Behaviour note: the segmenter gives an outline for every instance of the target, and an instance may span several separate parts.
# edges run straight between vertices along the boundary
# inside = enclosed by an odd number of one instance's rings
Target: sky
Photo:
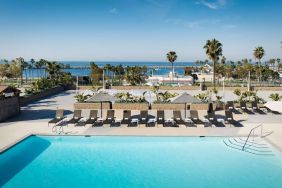
[[[281,43],[282,39],[282,0],[0,0],[0,59],[12,59],[18,57],[55,60],[116,61],[165,61],[167,51],[175,51],[178,55],[178,61],[190,61],[203,60],[207,58],[203,47],[207,39],[217,38],[223,45],[223,53],[228,60],[239,60],[243,58],[253,58],[253,49],[258,46],[263,46],[266,52],[265,59],[282,57]]]

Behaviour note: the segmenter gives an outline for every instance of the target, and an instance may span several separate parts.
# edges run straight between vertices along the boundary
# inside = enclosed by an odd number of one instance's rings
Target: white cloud
[[[228,0],[217,0],[213,1],[207,0],[202,0],[195,3],[198,4],[208,7],[209,9],[213,9],[215,10],[220,8],[226,5],[227,1]]]
[[[118,14],[118,10],[115,8],[113,8],[109,10],[109,13],[112,14]]]

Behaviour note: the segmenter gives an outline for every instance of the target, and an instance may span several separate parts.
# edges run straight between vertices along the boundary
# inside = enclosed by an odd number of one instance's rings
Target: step
[[[225,139],[224,141],[223,139],[224,144],[229,147],[234,149],[249,153],[257,155],[264,155],[271,156],[271,155],[273,156],[274,155],[271,150],[257,150],[252,148],[248,148],[246,147],[243,151],[242,149],[243,145],[235,144],[237,143],[231,142],[233,141],[229,139]]]

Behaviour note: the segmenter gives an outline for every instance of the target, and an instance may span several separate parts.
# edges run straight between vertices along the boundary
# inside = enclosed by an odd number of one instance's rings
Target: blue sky
[[[282,53],[280,41],[282,41],[282,23],[281,18],[282,0],[149,0],[0,0],[0,58],[10,59],[21,56],[27,59],[34,58],[44,58],[54,60],[62,60],[131,61],[164,61],[166,52],[173,50],[177,52],[180,61],[194,61],[198,59],[206,59],[203,47],[207,39],[215,38],[221,41],[223,45],[223,52],[228,60],[238,60],[244,58],[252,58],[253,49],[257,46],[263,46],[266,51],[265,59],[281,57]]]

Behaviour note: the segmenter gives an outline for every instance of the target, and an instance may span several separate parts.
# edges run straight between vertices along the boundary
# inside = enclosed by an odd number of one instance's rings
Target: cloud
[[[196,4],[205,6],[209,8],[210,9],[216,10],[217,9],[221,8],[225,6],[227,2],[227,0],[214,0],[216,1],[212,0],[214,1],[206,0],[200,0],[202,1],[197,1]]]
[[[109,10],[109,13],[112,14],[118,14],[118,10],[115,8],[113,8]]]

